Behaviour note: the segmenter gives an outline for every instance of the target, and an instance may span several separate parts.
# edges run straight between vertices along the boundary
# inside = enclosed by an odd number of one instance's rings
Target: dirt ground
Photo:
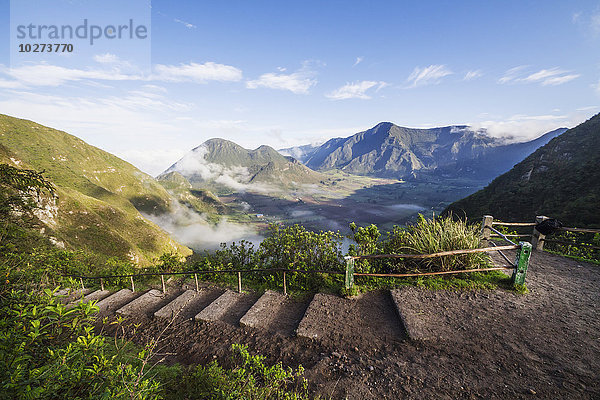
[[[527,279],[530,294],[522,295],[501,291],[489,292],[465,292],[410,290],[402,307],[407,307],[423,331],[429,332],[429,340],[409,340],[394,308],[390,294],[386,291],[367,293],[356,299],[347,300],[328,296],[306,322],[318,332],[314,340],[295,336],[290,328],[299,322],[308,305],[308,300],[291,306],[286,320],[261,329],[239,328],[233,320],[204,323],[185,321],[169,327],[160,338],[159,356],[166,362],[179,362],[185,364],[205,363],[215,359],[225,365],[229,363],[231,343],[247,344],[251,352],[264,354],[269,362],[282,362],[284,366],[304,365],[312,393],[339,399],[397,398],[420,399],[473,399],[557,398],[600,399],[600,317],[598,310],[600,295],[600,267],[547,253],[534,252]],[[142,325],[128,335],[140,343],[158,336],[166,323],[142,318]],[[114,327],[105,327],[107,335]]]

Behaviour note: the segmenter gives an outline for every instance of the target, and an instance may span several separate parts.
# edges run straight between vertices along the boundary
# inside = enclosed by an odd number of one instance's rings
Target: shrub
[[[450,217],[427,219],[420,215],[417,222],[404,228],[394,227],[382,245],[383,252],[387,254],[429,254],[454,250],[479,248],[479,229],[460,220],[454,220]],[[386,268],[394,271],[402,268],[422,272],[445,271],[478,268],[487,265],[488,256],[484,253],[467,254],[418,259],[405,259],[401,265],[388,260],[385,264]]]
[[[2,292],[0,302],[0,399],[24,399],[37,398],[42,399],[75,398],[103,399],[108,398],[154,399],[158,397],[159,386],[157,382],[145,376],[143,369],[124,362],[110,351],[104,337],[94,334],[92,324],[97,307],[93,304],[81,304],[68,310],[49,290],[40,295],[16,290]]]
[[[172,380],[165,390],[169,394],[168,398],[177,399],[206,398],[223,400],[246,399],[285,399],[294,400],[308,399],[306,380],[302,378],[303,370],[302,365],[298,369],[284,368],[280,363],[269,367],[264,364],[265,357],[261,355],[251,355],[245,345],[233,344],[232,369],[226,369],[222,367],[215,361],[205,366],[198,366]]]

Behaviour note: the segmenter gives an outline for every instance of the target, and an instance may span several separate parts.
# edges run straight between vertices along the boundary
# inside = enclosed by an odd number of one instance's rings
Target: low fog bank
[[[172,203],[171,212],[159,215],[141,214],[146,218],[154,223],[170,234],[178,242],[189,247],[195,251],[200,252],[204,250],[214,250],[218,248],[221,243],[239,242],[241,239],[252,242],[256,248],[264,237],[248,226],[232,223],[223,218],[215,225],[209,224],[203,216],[188,208],[177,203]]]

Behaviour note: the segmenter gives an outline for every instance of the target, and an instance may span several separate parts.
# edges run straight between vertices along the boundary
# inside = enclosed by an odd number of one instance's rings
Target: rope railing
[[[522,249],[522,245],[515,245],[468,249],[447,251],[428,254],[386,254],[351,256],[346,256],[346,271],[324,270],[308,270],[279,268],[255,269],[198,270],[170,272],[151,272],[128,274],[122,274],[89,276],[77,274],[63,274],[64,277],[76,278],[80,279],[81,285],[85,288],[83,280],[100,280],[102,290],[104,290],[104,280],[119,278],[130,278],[132,291],[135,291],[134,277],[160,276],[161,278],[163,292],[166,293],[166,289],[164,277],[182,275],[195,276],[196,290],[199,291],[198,275],[211,274],[238,273],[238,292],[241,292],[241,273],[270,273],[283,272],[283,294],[287,294],[286,273],[331,274],[339,275],[346,274],[346,288],[352,288],[355,276],[392,277],[409,277],[454,274],[512,269],[516,271],[517,265],[486,268],[477,268],[461,270],[395,274],[354,273],[354,262],[358,259],[378,259],[382,258],[403,259],[420,259],[487,252],[499,250]]]
[[[506,241],[512,244],[512,245],[516,245],[514,242],[509,239],[508,238],[506,235],[492,227],[490,227],[491,231],[495,232],[500,237],[501,237]]]
[[[73,274],[64,274],[63,277],[79,278],[83,289],[85,287],[82,279],[100,280],[101,286],[101,290],[104,290],[104,279],[125,278],[130,277],[132,292],[136,292],[133,277],[160,276],[161,280],[163,293],[166,293],[166,288],[164,276],[185,275],[194,275],[196,288],[196,292],[200,290],[197,275],[221,273],[237,273],[238,277],[238,293],[242,293],[241,277],[241,273],[272,272],[270,273],[283,272],[283,284],[284,294],[287,295],[286,274],[291,272],[304,273],[312,273],[333,274],[344,275],[343,271],[321,270],[307,270],[295,269],[273,268],[267,269],[238,269],[216,270],[202,270],[190,271],[168,272],[155,272],[131,274],[92,276],[88,276]]]

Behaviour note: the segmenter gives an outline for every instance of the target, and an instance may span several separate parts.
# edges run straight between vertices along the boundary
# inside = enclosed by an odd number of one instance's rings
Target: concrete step
[[[99,308],[100,313],[107,312],[116,310],[128,303],[137,297],[139,293],[134,293],[128,289],[122,289],[110,295],[101,300],[96,304]]]
[[[438,318],[433,318],[428,309],[429,302],[423,301],[428,299],[417,299],[422,291],[415,287],[404,287],[397,289],[391,290],[390,293],[399,318],[408,337],[412,340],[426,341],[429,340],[435,340],[439,338],[440,331],[443,327],[443,309],[434,314]]]
[[[123,316],[140,316],[152,314],[160,304],[165,300],[165,295],[159,290],[155,289],[151,289],[132,301],[126,304],[117,310],[116,313]]]
[[[181,319],[180,316],[185,308],[191,303],[192,303],[194,299],[200,295],[200,292],[196,292],[195,290],[187,290],[163,307],[154,313],[154,316],[158,318],[169,319]]]
[[[56,294],[60,292],[54,294],[61,298],[60,300],[63,304],[67,304],[82,298],[86,295],[92,292],[92,289],[66,289],[66,291],[60,291],[61,294]]]
[[[70,308],[74,307],[81,302],[86,303],[94,301],[99,301],[107,297],[111,294],[111,292],[107,290],[97,290],[87,295],[81,299],[78,299],[68,304],[67,307]]]
[[[274,317],[283,305],[286,299],[284,295],[275,291],[267,290],[258,300],[246,313],[240,320],[240,325],[242,326],[256,328],[263,328],[270,325]]]
[[[319,319],[314,317],[314,316],[322,313],[327,304],[338,302],[340,299],[336,296],[321,293],[317,293],[313,298],[302,319],[300,322],[296,331],[297,336],[306,338],[315,339],[319,337],[322,333],[318,326],[314,326],[314,321]]]
[[[227,289],[226,291],[195,316],[195,321],[215,321],[224,319],[229,310],[246,297],[243,293],[238,293]]]

